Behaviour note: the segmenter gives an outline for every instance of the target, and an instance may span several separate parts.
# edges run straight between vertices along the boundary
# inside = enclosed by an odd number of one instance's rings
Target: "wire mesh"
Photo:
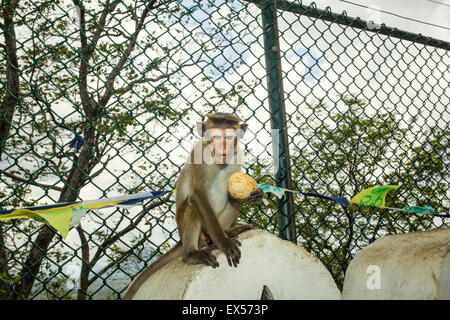
[[[172,190],[179,170],[196,138],[195,125],[207,113],[214,111],[234,112],[247,121],[249,128],[243,141],[246,156],[245,169],[261,183],[275,184],[271,123],[268,105],[261,8],[265,1],[86,1],[2,0],[0,27],[2,31],[0,75],[0,186],[1,209],[6,209],[69,201],[94,199],[148,190]],[[389,206],[430,205],[439,213],[448,213],[449,205],[449,44],[392,29],[372,29],[348,17],[318,10],[314,5],[305,8],[300,1],[279,1],[277,15],[292,187],[296,190],[351,197],[361,190],[376,185],[395,184],[401,187],[387,198]],[[50,227],[30,219],[0,222],[0,298],[5,299],[120,299],[132,278],[178,240],[174,218],[174,200],[170,196],[127,210],[113,208],[93,211],[64,239]],[[347,264],[357,252],[381,236],[447,226],[445,219],[422,215],[410,215],[380,208],[352,207],[344,208],[326,201],[294,195],[293,210],[297,242],[322,261],[341,289]],[[243,205],[239,221],[279,234],[277,198],[268,193],[266,203]],[[69,146],[79,135],[86,144],[79,149]]]

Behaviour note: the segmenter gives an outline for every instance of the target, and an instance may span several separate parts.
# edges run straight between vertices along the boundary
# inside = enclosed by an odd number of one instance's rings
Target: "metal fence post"
[[[267,86],[269,98],[269,106],[272,132],[278,132],[278,140],[272,136],[276,173],[276,185],[282,188],[291,189],[291,172],[288,143],[284,97],[282,82],[282,73],[277,21],[276,16],[276,4],[277,0],[269,0],[262,3],[261,7],[264,45],[267,76]],[[279,234],[282,239],[289,240],[296,243],[295,223],[293,209],[293,198],[291,193],[285,193],[282,199],[278,199],[278,206],[279,216],[278,220]]]

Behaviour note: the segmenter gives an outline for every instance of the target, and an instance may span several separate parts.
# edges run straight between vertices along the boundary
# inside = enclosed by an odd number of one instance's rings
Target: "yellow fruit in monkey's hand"
[[[244,173],[240,172],[236,172],[230,176],[227,182],[227,186],[229,194],[235,199],[244,200],[248,198],[253,191],[257,190],[257,182],[250,176]]]

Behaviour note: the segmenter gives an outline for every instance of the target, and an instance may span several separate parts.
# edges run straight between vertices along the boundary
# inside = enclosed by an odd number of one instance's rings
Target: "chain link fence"
[[[86,1],[2,0],[0,25],[2,30],[0,76],[0,196],[2,209],[102,198],[148,190],[173,190],[178,171],[195,140],[196,122],[212,111],[232,112],[245,119],[250,126],[243,141],[246,157],[244,169],[260,183],[273,185],[283,183],[295,190],[350,197],[363,189],[376,185],[399,185],[399,190],[390,193],[387,202],[390,207],[409,205],[432,206],[437,213],[448,213],[449,209],[449,43],[317,9],[314,5],[307,7],[296,1],[273,1],[163,1]],[[128,210],[113,208],[91,211],[65,240],[51,228],[32,219],[0,221],[0,299],[120,299],[132,278],[178,240],[174,215],[174,198],[170,195]],[[322,261],[341,289],[347,264],[357,252],[381,236],[448,226],[444,219],[427,215],[415,215],[379,208],[353,206],[345,208],[331,202],[292,194],[280,200],[268,193],[267,201],[257,204],[244,204],[238,223],[250,223],[298,243]],[[278,132],[287,139],[282,151],[284,176],[280,179],[275,173],[272,137]],[[269,39],[279,48],[279,55],[272,59],[266,54]],[[274,91],[279,93],[279,108],[273,110],[270,99]],[[274,87],[269,78],[275,67],[279,77]],[[81,137],[85,144],[80,148],[70,147]],[[289,218],[283,225],[279,223],[286,214]]]

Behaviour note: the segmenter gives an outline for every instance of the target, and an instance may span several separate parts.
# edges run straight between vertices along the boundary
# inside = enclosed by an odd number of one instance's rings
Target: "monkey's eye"
[[[231,135],[227,136],[226,135],[226,140],[229,141],[230,141],[235,137]]]
[[[220,135],[215,135],[212,137],[216,140],[219,140],[223,137]]]

